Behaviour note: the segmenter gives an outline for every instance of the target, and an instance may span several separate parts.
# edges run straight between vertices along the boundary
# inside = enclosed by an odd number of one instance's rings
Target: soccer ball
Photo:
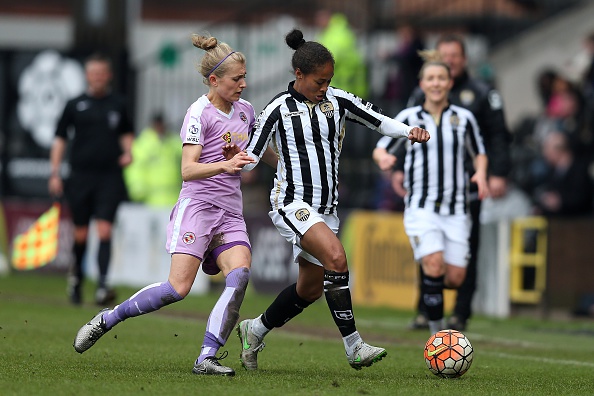
[[[424,355],[425,361],[427,366],[432,373],[443,378],[456,378],[462,376],[471,366],[473,359],[473,348],[467,337],[459,331],[449,329],[439,331],[430,337],[425,346]]]

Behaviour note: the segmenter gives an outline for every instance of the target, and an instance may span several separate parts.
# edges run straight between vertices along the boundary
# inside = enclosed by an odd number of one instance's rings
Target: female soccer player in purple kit
[[[221,365],[215,354],[226,342],[239,317],[239,311],[250,276],[251,249],[242,212],[242,196],[240,188],[240,169],[254,160],[242,151],[226,161],[222,151],[223,144],[233,144],[244,149],[248,141],[248,135],[255,121],[253,105],[239,97],[246,86],[246,59],[242,53],[233,51],[229,46],[213,37],[192,35],[193,45],[206,51],[198,68],[210,90],[189,107],[180,134],[183,146],[181,169],[183,182],[178,201],[173,209],[167,231],[167,250],[172,255],[168,281],[148,285],[112,309],[104,309],[79,330],[73,345],[77,352],[82,353],[94,345],[97,340],[116,325],[126,319],[155,311],[167,305],[181,300],[189,293],[201,264],[204,272],[212,276],[221,271],[225,277],[226,287],[210,314],[200,354],[195,363],[193,373],[198,374],[231,376],[235,374],[232,368]]]

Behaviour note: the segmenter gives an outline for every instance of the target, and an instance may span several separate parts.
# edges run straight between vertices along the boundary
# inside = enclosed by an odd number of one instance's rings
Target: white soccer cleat
[[[220,358],[212,357],[208,357],[200,363],[195,365],[192,371],[194,374],[203,375],[213,375],[230,376],[234,376],[235,372],[232,368],[224,366],[219,363]],[[226,357],[226,351],[224,355]]]
[[[103,319],[103,314],[110,310],[106,307],[97,314],[87,323],[80,328],[74,340],[73,347],[77,352],[82,353],[92,347],[99,338],[109,331],[105,326],[105,322]]]
[[[360,341],[355,347],[352,354],[347,356],[350,366],[357,370],[360,370],[364,367],[368,367],[377,362],[383,359],[387,355],[387,351],[383,348],[372,346],[362,341]]]

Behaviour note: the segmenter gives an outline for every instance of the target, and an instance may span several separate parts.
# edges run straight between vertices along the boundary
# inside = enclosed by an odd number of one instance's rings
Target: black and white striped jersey
[[[274,185],[271,191],[270,200],[273,209],[281,208],[293,202],[299,201],[307,203],[320,213],[325,214],[334,213],[338,202],[338,176],[339,158],[345,133],[345,121],[358,122],[385,135],[395,138],[408,136],[411,127],[381,114],[375,106],[345,91],[329,86],[325,99],[315,105],[295,90],[291,81],[288,90],[277,95],[258,116],[246,152],[259,162],[269,143],[276,152],[279,158]],[[247,164],[243,170],[250,170],[257,164]]]
[[[465,171],[464,162],[466,151],[473,157],[477,154],[485,154],[485,149],[476,119],[469,110],[455,105],[450,105],[444,109],[438,122],[421,105],[405,109],[397,115],[395,119],[413,126],[417,126],[425,129],[430,133],[431,139],[425,143],[407,144],[404,166],[405,177],[404,186],[408,192],[405,198],[406,208],[428,208],[442,215],[467,213],[468,176]],[[385,148],[390,152],[395,152],[395,143],[391,138],[384,137],[378,141],[377,146]]]

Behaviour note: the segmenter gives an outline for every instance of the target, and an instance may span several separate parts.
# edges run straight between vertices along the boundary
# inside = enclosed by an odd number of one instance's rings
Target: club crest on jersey
[[[460,99],[461,103],[465,106],[471,105],[474,101],[475,99],[475,95],[473,91],[468,89],[460,91]]]
[[[308,209],[303,208],[296,211],[295,216],[298,221],[303,221],[301,222],[307,221],[310,216],[310,213]]]
[[[231,144],[231,134],[228,130],[226,133],[221,136],[221,140],[222,138],[226,143]]]
[[[194,233],[192,232],[187,232],[183,235],[182,239],[185,244],[189,245],[194,243],[196,239],[196,237]]]
[[[243,111],[239,113],[239,116],[242,121],[246,124],[248,123],[247,117],[246,115]]]
[[[460,122],[460,120],[458,116],[454,114],[452,116],[451,114],[450,120],[451,126],[455,128],[459,126]]]
[[[334,109],[333,105],[330,101],[326,100],[319,103],[319,107],[320,109],[324,114],[327,118],[332,118],[334,115]]]

